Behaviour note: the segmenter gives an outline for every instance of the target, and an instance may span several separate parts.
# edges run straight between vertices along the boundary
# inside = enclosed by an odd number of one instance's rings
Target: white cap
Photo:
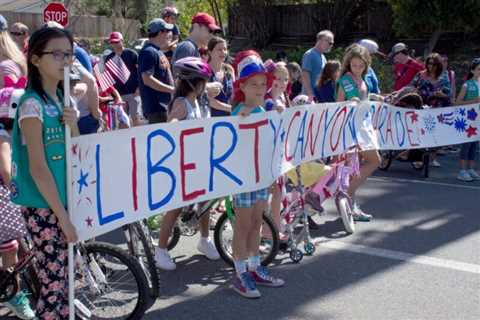
[[[379,48],[378,44],[374,41],[369,39],[363,39],[359,41],[358,44],[359,45],[365,48],[369,51],[370,54],[375,54],[378,52]]]

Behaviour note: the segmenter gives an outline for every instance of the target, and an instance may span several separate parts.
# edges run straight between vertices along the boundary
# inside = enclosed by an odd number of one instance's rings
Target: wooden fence
[[[89,38],[93,38],[108,37],[109,33],[113,31],[121,31],[125,38],[132,40],[140,37],[140,24],[137,20],[117,18],[116,19],[103,16],[70,16],[67,29],[71,30],[76,37]],[[7,20],[11,24],[17,22],[21,22],[28,26],[32,30],[39,28],[43,23],[43,14],[27,13],[5,12],[0,11],[0,12]]]

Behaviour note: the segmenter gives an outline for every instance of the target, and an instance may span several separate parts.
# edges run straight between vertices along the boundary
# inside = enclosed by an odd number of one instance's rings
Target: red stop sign
[[[44,20],[44,22],[53,21],[58,23],[65,27],[66,26],[68,25],[68,11],[63,4],[64,3],[52,2],[47,5],[43,12]]]

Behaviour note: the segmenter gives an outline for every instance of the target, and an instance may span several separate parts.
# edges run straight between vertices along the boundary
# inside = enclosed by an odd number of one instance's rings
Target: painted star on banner
[[[470,125],[465,131],[467,133],[467,137],[469,137],[469,138],[473,136],[477,135],[477,128]]]
[[[478,115],[474,108],[472,108],[467,111],[467,119],[473,121],[475,121]]]
[[[85,218],[85,221],[88,227],[93,227],[93,220],[89,215],[86,220]]]
[[[84,173],[82,169],[81,169],[80,173],[80,177],[77,181],[77,183],[79,186],[79,195],[82,191],[83,187],[88,187],[87,176],[88,178],[89,173],[87,172]]]

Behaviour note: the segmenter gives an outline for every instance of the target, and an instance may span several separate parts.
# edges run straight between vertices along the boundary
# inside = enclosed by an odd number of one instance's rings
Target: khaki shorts
[[[126,103],[126,110],[125,110],[130,117],[141,117],[142,113],[141,103],[141,99],[140,96],[136,96],[133,94],[130,94],[122,96],[123,101],[127,102]]]

